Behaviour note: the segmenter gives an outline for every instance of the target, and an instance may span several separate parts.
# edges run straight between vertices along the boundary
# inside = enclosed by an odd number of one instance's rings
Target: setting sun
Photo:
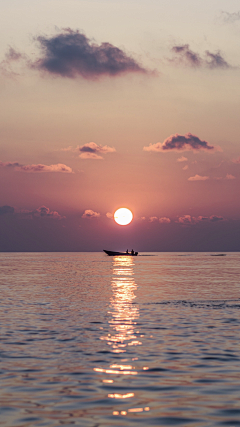
[[[133,214],[132,213],[129,209],[125,208],[121,208],[116,211],[115,211],[114,215],[114,219],[117,224],[122,225],[127,225],[131,222],[133,218]]]

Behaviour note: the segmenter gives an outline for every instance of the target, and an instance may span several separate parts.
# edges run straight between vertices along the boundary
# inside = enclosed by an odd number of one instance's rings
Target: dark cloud
[[[162,143],[151,144],[148,146],[143,148],[144,152],[145,151],[165,152],[170,151],[198,151],[202,150],[207,151],[213,151],[216,147],[209,145],[208,141],[200,140],[196,135],[190,134],[192,133],[188,133],[184,135],[175,134],[170,136]]]
[[[34,173],[35,172],[56,172],[69,173],[73,173],[73,171],[70,167],[63,164],[47,165],[42,164],[22,165],[17,162],[0,162],[0,166],[2,167],[13,168],[18,171]]]
[[[20,170],[26,172],[56,172],[69,173],[73,173],[72,168],[63,164],[48,165],[38,164],[37,165],[33,164],[34,165],[24,165],[18,168]]]
[[[64,29],[61,33],[51,37],[39,36],[36,39],[44,55],[32,64],[32,67],[45,71],[53,75],[70,78],[75,78],[79,76],[88,79],[93,79],[104,75],[115,76],[124,73],[146,73],[147,71],[130,56],[129,56],[122,50],[109,43],[103,43],[99,45],[91,41],[82,33],[68,29]]]
[[[185,215],[183,216],[178,218],[175,222],[183,225],[194,225],[198,223],[205,222],[213,222],[224,221],[224,219],[222,216],[212,215],[209,217],[197,216],[199,217],[193,217],[190,215]]]
[[[15,210],[13,209],[15,208],[7,205],[3,205],[5,206],[1,206],[0,209],[0,215],[11,214],[13,214]]]
[[[47,207],[43,205],[38,208],[33,210],[21,210],[21,211],[17,213],[17,215],[24,219],[43,218],[48,218],[60,220],[66,217],[60,215],[57,211],[51,211],[50,208]]]
[[[223,221],[224,219],[224,218],[220,216],[213,215],[212,216],[211,215],[209,219],[212,223],[213,222]]]
[[[106,146],[99,145],[93,142],[89,142],[91,143],[87,143],[82,146],[78,147],[78,149],[80,152],[80,158],[87,159],[103,159],[103,158],[100,154],[108,153],[117,151],[115,149],[115,148],[104,145]]]
[[[190,49],[189,44],[184,45],[179,45],[173,46],[171,50],[176,55],[169,61],[177,63],[181,63],[187,66],[196,67],[194,68],[206,67],[211,69],[222,68],[230,68],[230,66],[224,59],[219,50],[215,54],[207,50],[206,49],[204,57],[201,57],[198,53],[194,52]]]
[[[44,217],[56,219],[62,219],[65,217],[62,217],[59,213],[55,211],[51,211],[50,208],[47,207],[43,205],[44,206],[42,206],[38,208],[34,211],[31,212],[32,215],[36,217]]]
[[[185,63],[194,67],[200,67],[202,64],[202,60],[200,56],[196,53],[191,50],[190,49],[188,44],[183,45],[173,46],[172,51],[178,55],[178,60],[179,58],[180,62],[185,62]]]
[[[220,52],[221,51],[216,52],[215,54],[208,51],[205,52],[207,57],[206,61],[206,65],[210,68],[230,68],[230,66],[223,58]]]
[[[0,166],[2,167],[13,168],[22,167],[22,165],[17,162],[1,162],[0,160]]]

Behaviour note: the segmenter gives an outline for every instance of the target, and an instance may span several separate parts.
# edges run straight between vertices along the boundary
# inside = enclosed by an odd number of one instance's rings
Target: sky
[[[167,0],[97,0],[1,0],[0,22],[0,251],[100,251],[104,249],[150,251],[240,251],[240,126],[239,113],[240,91],[240,3],[234,0]],[[128,207],[135,217],[129,226],[118,226],[113,219],[113,212],[120,207]]]

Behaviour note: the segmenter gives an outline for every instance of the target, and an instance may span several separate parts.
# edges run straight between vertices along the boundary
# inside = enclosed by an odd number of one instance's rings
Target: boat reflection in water
[[[149,407],[132,407],[131,400],[136,395],[131,389],[131,385],[133,380],[133,376],[137,377],[139,373],[134,365],[138,359],[136,356],[136,347],[143,344],[137,337],[141,337],[137,328],[137,320],[139,317],[139,307],[134,301],[136,297],[135,292],[137,288],[133,275],[134,261],[132,257],[115,256],[113,260],[113,276],[111,284],[113,294],[110,300],[110,309],[108,313],[111,317],[109,321],[111,329],[107,336],[102,336],[100,340],[106,340],[108,345],[111,346],[111,351],[116,354],[113,361],[107,369],[97,368],[94,370],[108,375],[101,380],[105,383],[111,384],[111,393],[108,393],[108,398],[117,399],[125,399],[125,404],[123,410],[113,410],[113,415],[125,415],[136,412],[149,411]],[[141,367],[140,371],[148,369],[147,367]],[[119,353],[119,358],[116,357]]]

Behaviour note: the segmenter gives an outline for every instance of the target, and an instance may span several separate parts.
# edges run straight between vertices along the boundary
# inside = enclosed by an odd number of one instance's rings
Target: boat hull
[[[113,251],[103,250],[108,256],[137,256],[138,254],[138,252],[135,252],[133,255],[130,251],[129,253],[123,252],[117,252]]]

